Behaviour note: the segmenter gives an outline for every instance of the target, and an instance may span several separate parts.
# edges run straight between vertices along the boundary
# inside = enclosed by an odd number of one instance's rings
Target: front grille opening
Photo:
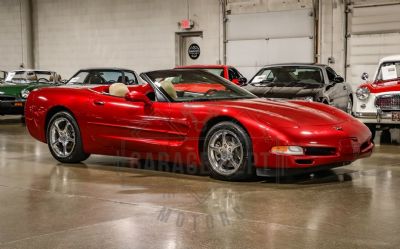
[[[367,141],[368,142],[363,143],[360,148],[361,151],[365,150],[369,145],[371,143]]]
[[[394,110],[400,110],[400,95],[396,94],[394,95],[390,95],[378,96],[375,103],[377,107],[384,111],[387,110],[387,111]]]
[[[326,147],[306,147],[304,148],[305,152],[305,155],[312,156],[326,156],[335,155],[336,153],[336,148]]]
[[[297,164],[307,165],[309,165],[313,164],[314,161],[312,160],[303,159],[300,159],[295,161]]]
[[[0,96],[0,101],[12,101],[16,99],[15,97],[11,96]]]

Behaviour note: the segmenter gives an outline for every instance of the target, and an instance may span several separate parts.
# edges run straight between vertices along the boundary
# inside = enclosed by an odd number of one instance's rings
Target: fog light
[[[304,155],[304,151],[302,147],[298,146],[276,146],[271,149],[271,152],[276,154],[293,155]]]

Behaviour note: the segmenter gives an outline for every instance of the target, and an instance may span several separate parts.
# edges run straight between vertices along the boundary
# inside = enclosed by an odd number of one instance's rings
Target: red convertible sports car
[[[199,167],[206,166],[213,177],[225,180],[240,180],[248,178],[256,174],[266,176],[318,171],[346,165],[359,158],[369,156],[373,148],[370,130],[363,124],[342,111],[324,104],[300,101],[276,101],[261,99],[228,81],[205,71],[199,70],[176,69],[150,72],[140,75],[149,84],[129,86],[118,83],[108,86],[100,86],[89,88],[60,87],[35,90],[30,94],[26,104],[26,121],[30,134],[37,139],[48,144],[51,153],[59,161],[65,163],[76,163],[87,159],[90,154],[116,155],[170,162]]]

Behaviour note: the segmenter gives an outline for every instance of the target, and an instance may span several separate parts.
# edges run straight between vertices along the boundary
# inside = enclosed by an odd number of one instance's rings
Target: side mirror
[[[334,78],[334,82],[337,83],[343,83],[344,82],[344,78],[340,76],[337,76]]]
[[[361,77],[362,80],[368,80],[369,78],[369,77],[368,73],[364,72]]]
[[[140,92],[134,91],[130,91],[125,95],[125,99],[128,101],[133,102],[142,102],[146,105],[144,106],[148,106],[152,105],[152,103],[150,99],[147,96]]]

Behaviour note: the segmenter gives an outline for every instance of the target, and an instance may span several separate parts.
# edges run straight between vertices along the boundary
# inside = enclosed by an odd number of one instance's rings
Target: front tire
[[[60,162],[65,163],[78,163],[87,159],[91,154],[86,154],[83,150],[82,141],[80,132],[79,127],[74,117],[68,112],[63,111],[55,114],[50,120],[47,127],[46,138],[47,136],[47,143],[50,151],[54,158]]]
[[[248,134],[242,127],[235,123],[227,121],[228,122],[222,122],[217,124],[209,130],[206,136],[203,149],[202,163],[209,168],[211,177],[221,180],[232,181],[245,180],[255,176],[255,169],[252,164],[252,144]]]

